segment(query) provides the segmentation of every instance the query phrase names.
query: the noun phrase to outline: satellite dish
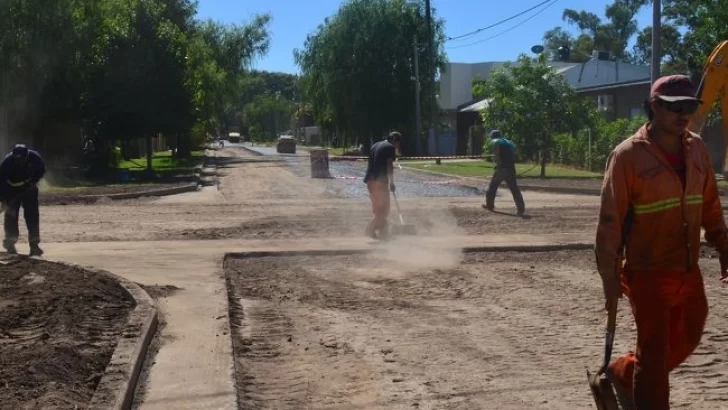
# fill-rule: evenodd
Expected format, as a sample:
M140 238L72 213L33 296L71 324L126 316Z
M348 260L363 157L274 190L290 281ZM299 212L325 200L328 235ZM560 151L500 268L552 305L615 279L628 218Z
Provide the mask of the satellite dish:
M544 51L544 46L540 45L534 45L531 49L531 50L534 54L538 54Z

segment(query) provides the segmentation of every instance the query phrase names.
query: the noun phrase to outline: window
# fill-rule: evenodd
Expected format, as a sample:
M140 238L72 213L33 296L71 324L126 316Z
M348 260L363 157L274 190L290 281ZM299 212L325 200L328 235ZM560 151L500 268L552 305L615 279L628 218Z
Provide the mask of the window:
M606 111L610 112L614 111L614 95L610 94L599 94L598 97L598 111Z
M645 116L644 109L641 107L637 107L639 108L632 108L630 111L630 118L634 118L642 116Z

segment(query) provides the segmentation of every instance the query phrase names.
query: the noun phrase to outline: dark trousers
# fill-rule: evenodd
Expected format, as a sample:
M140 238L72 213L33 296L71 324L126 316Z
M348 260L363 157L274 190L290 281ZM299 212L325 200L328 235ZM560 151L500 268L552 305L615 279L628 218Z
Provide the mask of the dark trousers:
M486 206L490 208L494 208L494 202L497 190L500 184L505 181L513 197L517 209L519 213L523 213L525 210L525 204L520 189L517 184L516 177L516 171L514 167L497 167L491 180L486 195Z
M21 206L28 231L28 239L30 244L36 244L40 243L40 230L39 225L40 221L39 214L39 203L38 198L39 192L37 187L33 187L24 191L7 195L7 209L4 216L5 242L14 244L18 240L19 234L19 214Z

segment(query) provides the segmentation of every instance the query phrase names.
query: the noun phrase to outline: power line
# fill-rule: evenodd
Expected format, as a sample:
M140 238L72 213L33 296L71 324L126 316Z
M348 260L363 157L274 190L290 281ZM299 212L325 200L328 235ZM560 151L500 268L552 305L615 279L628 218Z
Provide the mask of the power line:
M473 46L498 37L511 31L519 27L540 14L556 3L559 0L548 0L551 2L531 16L527 18L515 25L494 35L477 41L472 43L461 45L456 46L448 47L448 49L455 49Z
M490 25L465 34L453 37L448 37L445 41L450 41L465 38L502 24L516 18L542 6L547 3L548 3L554 0L546 0L526 10L514 15L510 17Z

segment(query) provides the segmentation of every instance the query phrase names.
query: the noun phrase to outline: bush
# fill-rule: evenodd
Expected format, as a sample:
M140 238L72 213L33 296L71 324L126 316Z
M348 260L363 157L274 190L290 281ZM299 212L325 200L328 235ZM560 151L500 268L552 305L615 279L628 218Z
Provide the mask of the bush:
M591 164L589 168L589 141L588 130L584 130L574 134L559 134L553 136L553 158L556 163L584 169L591 168L590 170L603 170L606 164L606 159L613 149L626 138L633 134L648 120L644 117L640 116L630 119L621 119L611 122L602 119L598 120L591 133Z

